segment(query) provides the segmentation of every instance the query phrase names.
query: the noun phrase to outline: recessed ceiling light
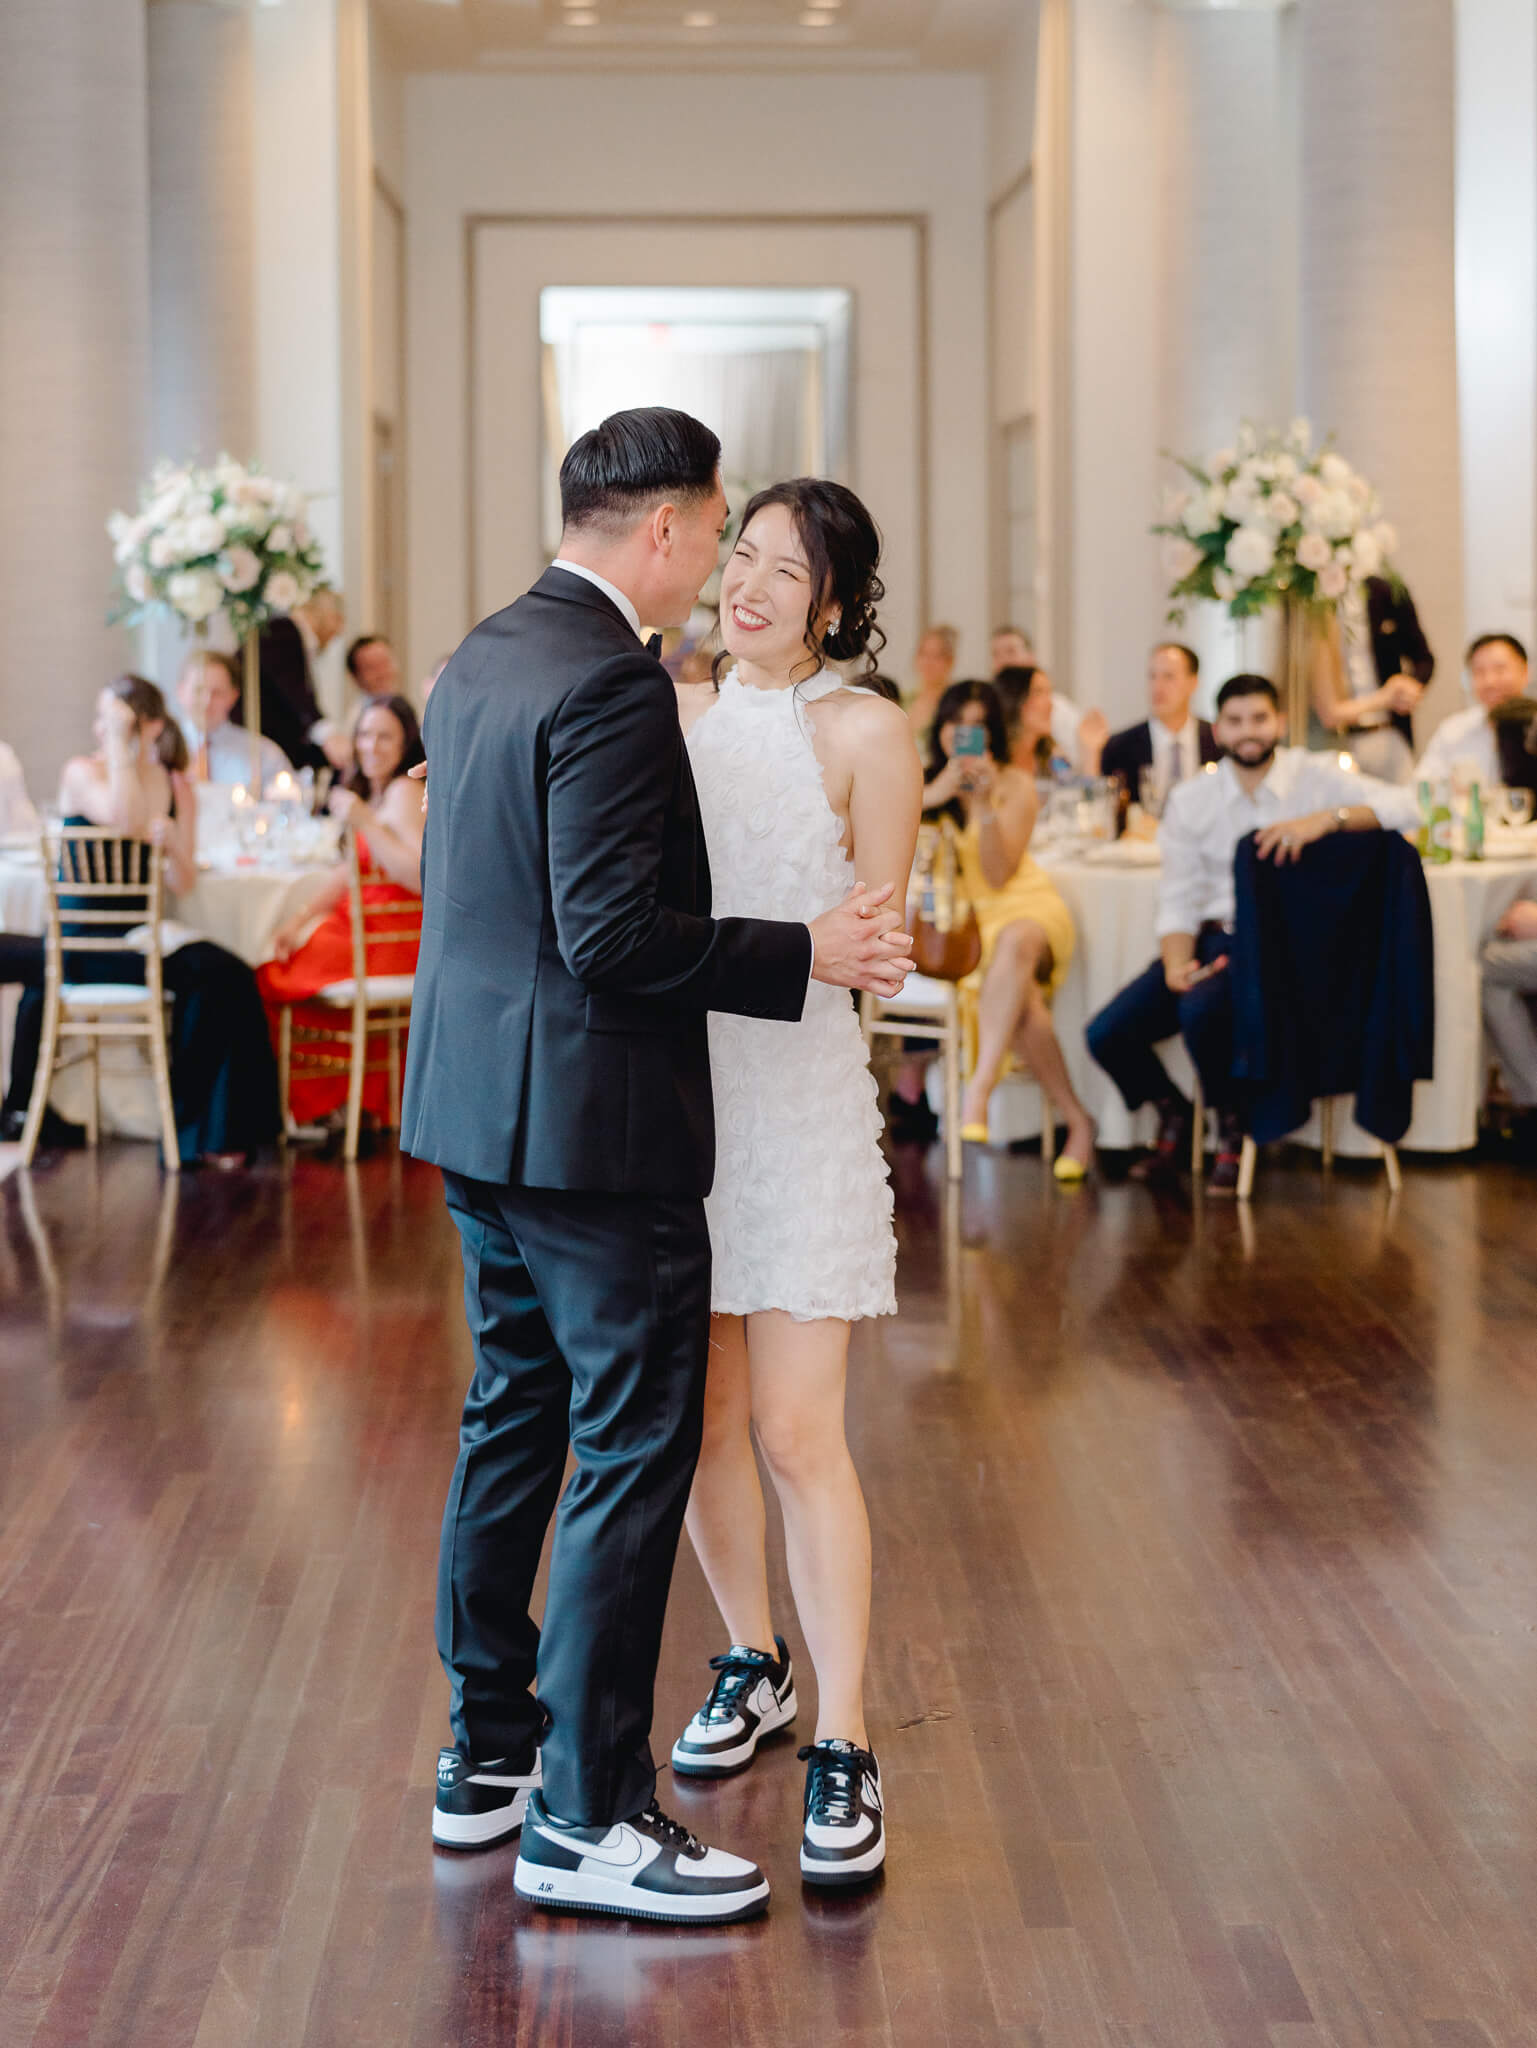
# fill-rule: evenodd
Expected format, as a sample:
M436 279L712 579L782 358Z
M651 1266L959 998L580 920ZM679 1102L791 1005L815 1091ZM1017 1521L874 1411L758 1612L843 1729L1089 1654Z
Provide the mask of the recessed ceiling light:
M702 11L684 13L683 25L690 30L707 30L718 26L718 18L714 13Z
M565 18L565 25L576 28L586 28L598 26L598 17L596 13L584 10L569 12Z
M824 29L833 25L834 16L826 12L805 12L798 17L801 26L812 29Z

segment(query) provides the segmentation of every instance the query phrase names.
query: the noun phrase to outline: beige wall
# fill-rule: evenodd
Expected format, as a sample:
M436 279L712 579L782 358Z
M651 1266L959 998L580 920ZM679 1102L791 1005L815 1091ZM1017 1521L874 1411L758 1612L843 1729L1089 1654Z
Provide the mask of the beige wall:
M103 521L114 506L131 506L147 453L149 281L144 0L6 0L0 11L0 629L0 737L16 748L35 795L51 800L65 755L90 745L91 711L98 688L131 656L128 635L104 625L113 569Z
M407 80L406 202L409 216L408 431L412 479L409 536L412 673L468 629L465 219L469 214L627 216L631 262L647 268L648 216L777 216L786 220L919 215L927 222L927 514L919 543L926 549L931 610L962 626L964 662L981 661L987 624L985 201L985 104L981 77L944 74L903 78L711 75L690 83L698 118L690 121L685 103L659 113L653 81L640 92L613 74L548 74L500 79L424 75ZM746 219L729 250L730 282L755 282L755 230ZM509 562L496 597L511 598L526 580L527 564ZM888 664L903 675L910 656L906 630L894 635ZM845 282L835 266L793 281L833 286ZM500 478L500 488L533 496L537 478Z

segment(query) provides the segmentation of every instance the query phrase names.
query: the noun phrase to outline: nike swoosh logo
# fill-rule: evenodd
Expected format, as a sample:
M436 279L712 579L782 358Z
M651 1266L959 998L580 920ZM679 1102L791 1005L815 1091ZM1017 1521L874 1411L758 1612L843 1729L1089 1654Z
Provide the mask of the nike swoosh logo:
M623 1832L618 1843L593 1843L561 1833L557 1830L540 1825L536 1831L564 1849L588 1859L603 1862L618 1868L632 1867L640 1861L642 1850L638 1838L627 1830Z

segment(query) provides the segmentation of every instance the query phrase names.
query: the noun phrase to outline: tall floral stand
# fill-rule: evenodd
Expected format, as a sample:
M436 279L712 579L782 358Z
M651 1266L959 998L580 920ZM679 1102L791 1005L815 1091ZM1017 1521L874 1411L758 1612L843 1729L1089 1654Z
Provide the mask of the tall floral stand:
M260 687L260 665L259 632L254 626L243 638L243 711L250 751L250 791L253 801L260 800L263 790L261 766Z
M1318 607L1285 598L1280 605L1280 629L1276 680L1287 725L1287 740L1290 745L1306 747L1309 743L1310 722L1313 711L1313 681L1322 652L1327 618Z

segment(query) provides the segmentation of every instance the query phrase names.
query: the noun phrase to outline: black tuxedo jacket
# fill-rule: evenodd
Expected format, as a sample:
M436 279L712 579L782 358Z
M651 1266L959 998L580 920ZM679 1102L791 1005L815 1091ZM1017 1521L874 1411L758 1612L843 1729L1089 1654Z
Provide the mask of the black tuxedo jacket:
M1145 720L1115 734L1106 742L1101 759L1101 772L1103 776L1121 775L1133 800L1137 799L1140 769L1152 766L1154 755L1150 721ZM1221 751L1216 742L1210 724L1203 720L1197 721L1199 759L1203 765L1219 760Z
M478 625L456 653L431 694L425 724L431 794L423 856L423 933L413 1002L402 1126L403 1149L467 1177L506 1185L701 1196L713 1181L715 1143L705 1015L711 1009L790 1022L801 1016L813 960L805 925L712 917L707 852L671 681L606 597L583 579L552 567L522 599Z
M297 624L289 617L279 617L262 629L259 638L260 712L261 732L279 747L295 767L324 768L327 764L323 751L309 740L308 734L323 715L315 697L306 647ZM243 701L231 713L233 723L244 725Z

